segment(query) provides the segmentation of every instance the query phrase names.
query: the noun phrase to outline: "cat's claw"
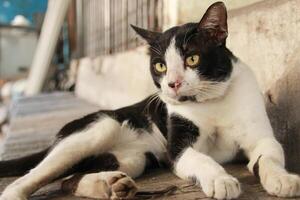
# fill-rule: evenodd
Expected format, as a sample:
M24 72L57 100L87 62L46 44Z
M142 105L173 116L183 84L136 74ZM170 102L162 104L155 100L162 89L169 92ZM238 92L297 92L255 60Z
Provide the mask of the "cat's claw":
M241 193L241 189L240 184L237 179L229 175L222 175L224 176L219 176L215 178L207 180L201 183L202 188L204 193L209 197L221 200L222 199L234 199L238 198Z
M261 182L264 188L269 194L280 197L293 197L300 196L300 177L297 175L289 174L285 172L281 173L270 173L266 174L266 176L261 178Z

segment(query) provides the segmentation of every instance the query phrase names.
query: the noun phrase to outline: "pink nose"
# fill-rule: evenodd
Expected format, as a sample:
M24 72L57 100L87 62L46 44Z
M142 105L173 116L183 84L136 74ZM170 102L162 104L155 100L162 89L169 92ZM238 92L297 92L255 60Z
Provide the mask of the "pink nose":
M168 83L168 86L176 91L181 87L182 83L181 81L174 81L176 82L172 82Z

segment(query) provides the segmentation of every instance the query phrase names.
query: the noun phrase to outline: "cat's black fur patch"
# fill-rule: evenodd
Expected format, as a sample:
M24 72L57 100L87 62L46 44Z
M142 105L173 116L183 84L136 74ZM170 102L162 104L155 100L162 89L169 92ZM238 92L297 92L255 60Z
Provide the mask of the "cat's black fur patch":
M50 149L45 149L45 150L20 158L9 160L6 161L6 160L0 162L0 177L20 176L25 174L26 173L38 164L47 154L49 150Z
M166 64L164 59L164 55L171 41L171 40L175 35L178 30L178 28L180 27L176 26L160 34L155 40L148 42L150 46L149 45L150 61L150 71L155 85L159 88L160 88L160 80L163 75L161 74L157 74L154 69L153 65L158 62L160 62Z
M105 113L118 121L118 122L123 123L124 121L128 121L128 125L133 128L138 129L142 129L151 132L151 123L157 124L156 125L165 137L167 136L167 129L166 125L167 121L167 111L165 103L161 101L158 97L151 96L136 104L113 111L104 111Z
M62 139L74 133L81 131L86 128L91 124L98 120L101 116L102 115L101 112L96 112L87 115L83 117L72 121L68 123L59 131L57 135L56 134L57 139Z
M194 143L200 135L199 132L199 128L191 121L181 116L174 114L170 116L169 123L168 128L169 126L168 141L168 154L170 161L175 161L182 152L185 149Z
M259 162L261 158L261 155L260 155L257 160L253 167L253 173L256 177L260 179L259 172Z
M59 178L65 177L71 175L75 173L94 173L104 171L109 171L118 170L119 166L120 166L119 162L114 154L110 153L106 152L108 153L103 153L96 156L91 156L84 159L79 162L69 169L61 176Z
M153 153L149 152L146 152L145 154L146 162L146 166L145 170L159 168L160 166L160 164L158 160Z
M151 123L155 123L165 137L167 134L167 126L166 128L167 112L165 103L161 101L157 96L157 98L153 96L150 96L142 101L133 105L122 108L115 110L104 110L100 111L87 115L84 117L73 121L69 123L62 128L57 135L57 138L60 139L64 138L72 134L80 131L86 128L94 122L99 120L103 117L110 117L114 119L120 123L127 121L128 125L132 128L145 130L151 133Z

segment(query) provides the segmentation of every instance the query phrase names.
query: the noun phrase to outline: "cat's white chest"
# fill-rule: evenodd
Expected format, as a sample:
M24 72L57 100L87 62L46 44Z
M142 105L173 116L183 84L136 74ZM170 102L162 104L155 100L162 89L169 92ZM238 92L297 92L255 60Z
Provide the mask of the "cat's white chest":
M198 105L193 103L186 105L177 105L168 107L169 113L177 114L189 120L195 124L199 129L199 136L196 141L193 145L193 148L199 151L211 156L218 162L222 163L230 160L234 157L237 152L239 148L236 144L235 137L235 133L230 131L234 126L230 119L226 119L226 115L222 115L220 108L216 104L215 106L209 105Z

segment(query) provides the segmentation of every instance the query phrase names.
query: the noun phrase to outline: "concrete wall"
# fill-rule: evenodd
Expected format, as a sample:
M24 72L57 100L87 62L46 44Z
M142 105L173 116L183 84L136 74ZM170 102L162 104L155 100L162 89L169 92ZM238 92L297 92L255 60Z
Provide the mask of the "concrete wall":
M164 0L165 17L164 22L164 29L166 29L175 25L190 22L195 22L199 21L208 7L215 2L219 1L217 0ZM223 2L225 3L228 10L237 9L246 6L250 5L257 2L264 1L262 0L227 0Z
M126 106L137 102L156 91L149 70L149 57L146 52L146 47L141 47L137 49L109 56L105 56L94 58L85 58L79 61L79 69L75 91L78 96L98 105L105 109L114 109Z
M263 91L266 91L287 71L292 67L290 63L299 47L300 41L300 0L268 0L240 9L229 11L229 37L227 41L228 46L234 53L254 70L260 85Z

